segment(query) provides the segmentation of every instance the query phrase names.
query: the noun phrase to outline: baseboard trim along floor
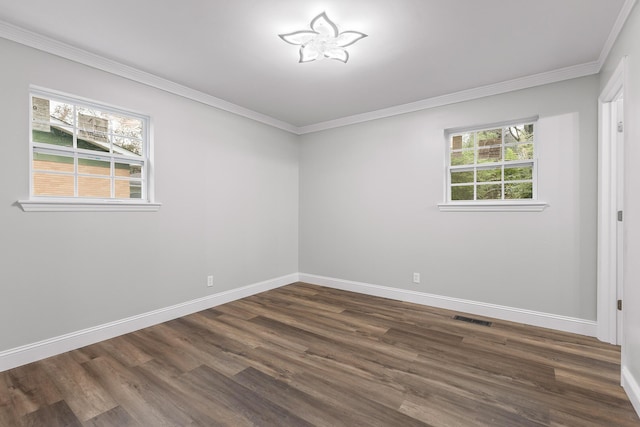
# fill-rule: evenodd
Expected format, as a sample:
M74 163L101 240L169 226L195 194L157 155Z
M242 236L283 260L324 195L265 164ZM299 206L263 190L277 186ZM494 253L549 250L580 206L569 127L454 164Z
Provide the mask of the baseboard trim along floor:
M568 332L588 336L596 337L596 322L594 321L510 307L467 300L395 288L302 273L299 278L302 282L375 296L414 303L472 314L489 317Z
M468 313L589 336L596 336L596 322L587 320L455 298L353 281L302 273L291 274L215 294L97 326L59 336L0 352L0 371L6 370L98 342L233 301L299 281L359 293Z
M622 385L628 397L636 412L640 416L640 385L636 379L628 369L626 366L622 366L621 370L622 372Z
M171 306L89 328L0 352L0 372L95 343L184 316L292 283L298 282L298 273L292 274L229 290Z

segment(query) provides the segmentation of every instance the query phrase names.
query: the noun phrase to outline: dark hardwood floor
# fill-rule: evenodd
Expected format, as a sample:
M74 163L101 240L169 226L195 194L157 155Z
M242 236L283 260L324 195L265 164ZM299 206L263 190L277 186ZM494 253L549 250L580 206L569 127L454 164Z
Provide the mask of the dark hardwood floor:
M640 421L619 384L620 349L586 337L495 320L490 327L452 320L453 312L298 283L0 373L0 426L13 426L316 426L640 426Z

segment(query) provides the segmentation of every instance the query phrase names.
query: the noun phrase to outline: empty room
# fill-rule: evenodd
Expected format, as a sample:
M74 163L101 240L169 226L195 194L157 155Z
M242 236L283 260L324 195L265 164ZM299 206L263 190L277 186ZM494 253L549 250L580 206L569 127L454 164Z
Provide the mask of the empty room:
M0 0L0 138L3 166L0 170L0 426L640 426L640 178L634 172L640 151L640 8L635 0L278 0L92 1Z

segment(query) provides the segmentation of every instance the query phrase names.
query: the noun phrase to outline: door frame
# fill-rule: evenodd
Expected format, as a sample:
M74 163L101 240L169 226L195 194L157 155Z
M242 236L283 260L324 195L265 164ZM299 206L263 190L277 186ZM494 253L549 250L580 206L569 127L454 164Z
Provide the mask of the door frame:
M623 57L598 98L598 196L597 247L597 339L613 344L623 345L617 339L618 322L617 303L618 295L617 272L618 264L617 233L618 155L616 142L617 138L616 120L612 119L612 115L615 110L615 101L626 86L627 72L627 58ZM625 99L623 95L623 115L626 110Z

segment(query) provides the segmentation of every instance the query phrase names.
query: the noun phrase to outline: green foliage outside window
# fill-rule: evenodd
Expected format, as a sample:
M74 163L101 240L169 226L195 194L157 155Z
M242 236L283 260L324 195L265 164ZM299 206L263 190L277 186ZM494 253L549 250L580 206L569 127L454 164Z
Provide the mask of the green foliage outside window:
M504 200L533 199L534 143L534 124L525 124L452 135L450 142L450 196L452 201L477 200Z

